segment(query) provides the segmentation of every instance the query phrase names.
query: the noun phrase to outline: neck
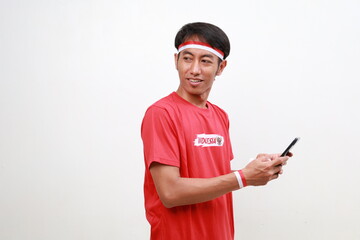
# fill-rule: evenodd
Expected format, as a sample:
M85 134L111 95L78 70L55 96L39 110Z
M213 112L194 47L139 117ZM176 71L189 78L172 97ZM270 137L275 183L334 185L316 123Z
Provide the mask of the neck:
M207 101L209 94L210 93L206 93L199 95L185 93L179 88L176 92L178 95L187 101L196 106L200 108L206 109L207 107Z

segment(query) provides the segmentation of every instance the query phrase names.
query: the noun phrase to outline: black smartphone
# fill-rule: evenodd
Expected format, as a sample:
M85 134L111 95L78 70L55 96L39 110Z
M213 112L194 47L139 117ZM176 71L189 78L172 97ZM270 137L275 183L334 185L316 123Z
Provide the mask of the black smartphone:
M283 157L287 155L290 151L293 146L297 143L300 138L298 137L296 137L285 150L281 155L281 157Z

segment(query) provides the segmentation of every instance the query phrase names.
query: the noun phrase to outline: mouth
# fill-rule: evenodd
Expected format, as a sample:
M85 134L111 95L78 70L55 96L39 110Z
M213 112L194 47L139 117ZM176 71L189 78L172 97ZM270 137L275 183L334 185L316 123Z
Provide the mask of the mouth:
M193 84L198 84L202 82L204 81L200 79L196 79L188 78L188 81Z

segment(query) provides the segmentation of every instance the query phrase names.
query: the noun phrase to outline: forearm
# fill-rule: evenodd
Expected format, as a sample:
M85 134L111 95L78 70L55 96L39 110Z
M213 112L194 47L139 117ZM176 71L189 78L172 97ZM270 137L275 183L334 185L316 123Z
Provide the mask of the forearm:
M236 178L234 174L230 172L230 174L220 176L212 178L178 178L172 188L169 195L169 207L192 204L209 201L216 198L235 190L240 189Z
M186 178L180 177L176 168L166 167L166 171L163 166L160 168L155 168L151 170L156 188L159 196L164 205L168 208L177 206L194 204L208 201L214 199L232 191L239 189L239 186L235 174L231 173L211 178Z
M179 169L176 167L153 163L150 169L156 189L162 203L167 207L171 207L194 204L211 200L221 196L232 191L239 189L239 183L234 173L231 173L211 178L184 178L180 176ZM277 178L279 173L280 175L282 168L281 166L286 163L288 157L283 157L271 159L267 159L270 155L259 156L259 157L248 164L242 171L244 178L248 185L258 186L267 184L267 182Z

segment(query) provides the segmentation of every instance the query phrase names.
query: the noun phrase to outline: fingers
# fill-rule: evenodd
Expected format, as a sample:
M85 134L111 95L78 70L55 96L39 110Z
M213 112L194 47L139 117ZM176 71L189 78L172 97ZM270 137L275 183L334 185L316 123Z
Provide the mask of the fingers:
M265 157L269 155L270 154L261 153L259 154L258 154L256 158Z
M287 160L292 156L292 154L284 157L280 157L280 154L258 154L257 158L248 163L244 170L247 176L246 176L248 184L256 186L261 185L266 185L266 183L270 181L278 178L283 172L283 166L287 164Z
M266 156L264 156L260 158L262 162L271 162L272 160L272 159Z
M280 154L271 154L269 155L272 160L274 160L280 157Z
M272 160L273 167L274 166L275 166L282 165L280 166L286 165L287 162L289 158L290 157L286 156L284 157L277 157L276 159Z
M269 175L268 176L268 181L270 181L278 178L283 172L282 166L285 165L288 158L289 157L278 157L277 155L277 158L273 160L270 159L272 158L265 157L261 158L261 161L267 164L267 171Z
M256 158L268 158L272 160L272 161L276 159L281 157L281 154L280 153L274 154L270 154L260 153L262 154L258 154ZM293 153L292 152L288 152L286 156L287 157L292 157L293 155Z
M279 174L275 174L271 176L270 181L277 179L279 176Z
M270 181L278 178L280 174L281 175L283 172L282 167L276 167L278 168L274 169L274 173L271 175L270 180Z
M280 157L278 156L277 158L271 161L272 173L270 180L273 180L278 178L283 172L283 171L282 167L287 164L287 160L290 158L288 156L284 157Z

